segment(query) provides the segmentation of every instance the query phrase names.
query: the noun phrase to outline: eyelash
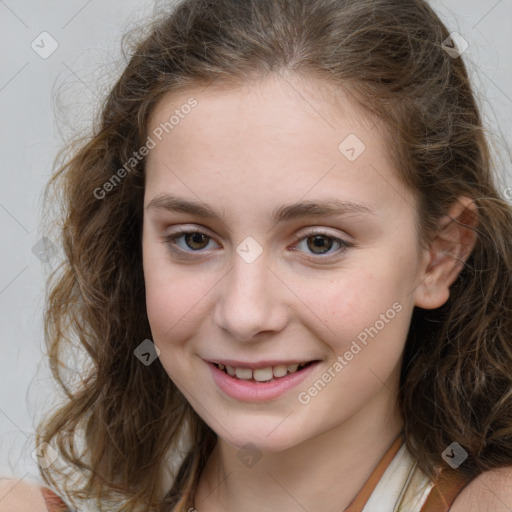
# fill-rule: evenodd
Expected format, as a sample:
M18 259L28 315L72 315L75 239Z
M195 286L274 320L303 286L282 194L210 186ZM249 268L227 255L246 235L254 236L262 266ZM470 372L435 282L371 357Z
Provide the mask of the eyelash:
M340 246L334 253L330 253L326 256L321 254L307 257L309 260L317 262L320 260L329 260L346 252L349 248L353 247L353 244L347 241L331 235L330 234L320 230L314 230L314 231L295 237L294 244L300 241L317 236L323 236L339 244ZM197 253L201 253L203 250L193 251L186 251L176 247L176 240L186 235L195 234L200 234L206 236L211 241L212 237L198 230L188 230L184 229L175 233L167 235L163 237L163 242L167 244L172 252L179 255Z

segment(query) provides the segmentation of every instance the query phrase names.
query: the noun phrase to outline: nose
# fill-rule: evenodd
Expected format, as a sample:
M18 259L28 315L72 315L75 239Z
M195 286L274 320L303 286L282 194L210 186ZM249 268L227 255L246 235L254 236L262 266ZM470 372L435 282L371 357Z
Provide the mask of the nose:
M239 341L247 342L260 340L263 333L268 334L276 333L282 330L287 323L286 292L290 292L276 274L268 265L263 255L249 264L236 254L233 267L219 285L214 317L217 327L229 332L232 337Z

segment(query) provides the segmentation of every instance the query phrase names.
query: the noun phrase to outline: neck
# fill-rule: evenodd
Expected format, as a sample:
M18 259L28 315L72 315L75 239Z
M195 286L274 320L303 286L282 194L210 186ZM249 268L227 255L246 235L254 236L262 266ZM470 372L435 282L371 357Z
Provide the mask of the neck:
M395 395L385 385L372 401L340 425L287 450L276 452L265 452L255 465L248 467L243 466L237 456L239 450L220 438L201 475L194 505L199 512L272 511L295 512L303 510L321 510L325 512L339 512L345 510L369 477L380 460L402 430L403 424Z

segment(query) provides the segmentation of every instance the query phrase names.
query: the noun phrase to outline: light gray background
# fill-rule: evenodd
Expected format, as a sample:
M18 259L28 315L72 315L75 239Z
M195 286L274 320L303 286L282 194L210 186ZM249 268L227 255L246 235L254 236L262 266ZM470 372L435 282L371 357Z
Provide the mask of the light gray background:
M0 142L2 150L0 165L0 222L2 238L0 255L0 477L13 475L40 482L38 467L31 457L36 422L55 396L43 352L42 314L45 294L45 280L56 260L42 261L31 250L41 238L41 194L50 174L57 151L70 135L87 129L93 112L107 88L115 79L123 63L120 52L120 38L125 31L142 21L165 2L158 0L71 0L66 2L51 0L0 0L0 42L2 53L0 72ZM512 138L512 0L437 0L431 2L451 30L459 32L469 44L464 56L480 98L488 128L494 133L493 143L502 181L501 188L512 200L512 177L510 153ZM44 60L30 46L44 30L58 42L58 49ZM58 93L60 107L53 100Z

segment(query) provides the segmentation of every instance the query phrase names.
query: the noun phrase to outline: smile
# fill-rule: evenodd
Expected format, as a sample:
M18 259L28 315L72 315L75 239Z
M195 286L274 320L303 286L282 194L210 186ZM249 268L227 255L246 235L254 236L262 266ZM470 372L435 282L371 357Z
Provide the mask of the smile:
M257 382L270 382L301 370L306 367L314 363L314 361L308 361L310 362L305 362L286 365L287 364L281 364L274 366L270 366L263 368L257 368L235 367L218 363L213 363L217 368L231 376L241 380Z
M235 361L229 361L233 364L226 365L227 361L220 362L206 361L207 365L210 370L213 381L220 392L228 398L246 402L262 402L276 399L300 385L317 368L321 361L316 360L306 362L285 364L284 363L274 364L278 361L254 364L257 368L251 368L249 364L241 363L245 366L234 365Z

